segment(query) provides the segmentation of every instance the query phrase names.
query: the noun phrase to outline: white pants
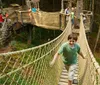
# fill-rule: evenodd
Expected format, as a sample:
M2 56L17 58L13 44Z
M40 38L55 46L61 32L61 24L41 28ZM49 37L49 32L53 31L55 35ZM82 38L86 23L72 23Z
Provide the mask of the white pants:
M67 65L65 65L66 70L67 68L68 74L68 80L72 80L71 81L74 79L74 75L77 68L77 65L75 64L73 64L69 66Z

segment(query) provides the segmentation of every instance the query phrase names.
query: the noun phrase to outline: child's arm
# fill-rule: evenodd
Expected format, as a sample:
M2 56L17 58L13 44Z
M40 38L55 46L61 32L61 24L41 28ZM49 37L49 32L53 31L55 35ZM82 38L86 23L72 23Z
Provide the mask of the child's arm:
M54 56L53 60L50 62L50 66L52 67L59 56L58 51Z
M81 51L79 53L80 57L81 55L83 59L86 59L86 54L85 57Z

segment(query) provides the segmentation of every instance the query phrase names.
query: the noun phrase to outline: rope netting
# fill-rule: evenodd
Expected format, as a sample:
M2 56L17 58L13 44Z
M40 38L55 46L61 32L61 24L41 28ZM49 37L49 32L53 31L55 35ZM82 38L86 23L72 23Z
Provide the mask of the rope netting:
M57 85L57 84L59 80L60 75L63 68L63 64L61 60L62 59L58 59L54 66L51 68L49 65L49 64L53 57L55 53L58 49L61 44L67 40L67 36L71 33L71 20L69 16L69 20L66 28L62 33L62 34L58 36L58 37L51 41L47 43L36 47L14 52L4 53L0 54L0 72L1 70L0 75L0 85Z
M86 55L87 59L86 60L81 58L80 56L79 58L79 85L100 85L100 68L93 55L89 47L86 37L85 30L83 22L83 15L81 15L80 24L80 31L79 42L82 49L83 54Z

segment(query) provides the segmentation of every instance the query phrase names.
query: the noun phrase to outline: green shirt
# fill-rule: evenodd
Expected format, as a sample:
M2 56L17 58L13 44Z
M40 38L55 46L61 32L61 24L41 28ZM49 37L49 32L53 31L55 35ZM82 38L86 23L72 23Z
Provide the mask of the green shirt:
M73 48L71 47L70 46L68 42L67 43L63 43L59 49L58 52L58 54L62 54L63 56L62 57L64 64L70 64L68 65L72 64L76 64L77 62L77 53L81 52L80 51L80 45L79 47L78 43L75 43Z
M74 12L71 12L71 18L74 19Z

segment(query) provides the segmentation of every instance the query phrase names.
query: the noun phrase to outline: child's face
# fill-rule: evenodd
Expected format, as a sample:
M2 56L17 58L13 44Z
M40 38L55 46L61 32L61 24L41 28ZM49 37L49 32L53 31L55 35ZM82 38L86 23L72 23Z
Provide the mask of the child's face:
M72 39L69 39L69 43L72 47L74 45L76 41Z

